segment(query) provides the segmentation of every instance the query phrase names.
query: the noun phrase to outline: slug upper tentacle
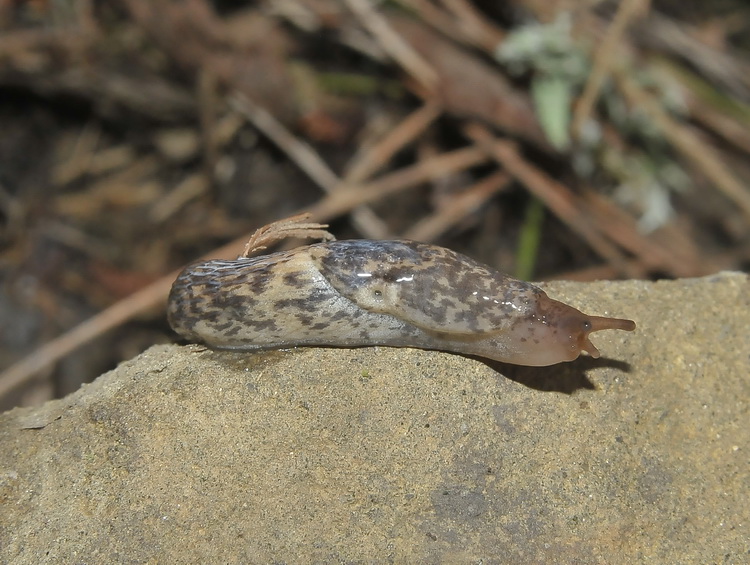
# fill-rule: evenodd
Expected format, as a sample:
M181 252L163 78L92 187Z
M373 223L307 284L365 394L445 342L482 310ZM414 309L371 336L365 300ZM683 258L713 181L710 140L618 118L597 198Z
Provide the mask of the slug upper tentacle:
M186 268L175 281L169 298L168 315L172 329L187 339L203 342L212 347L250 350L308 345L329 346L361 346L380 345L440 349L524 365L542 366L576 359L582 350L596 358L600 354L589 338L589 333L606 329L635 330L634 321L588 315L552 299L538 287L493 270L469 258L445 248L411 241L348 240L320 243L263 256L232 261L209 261Z

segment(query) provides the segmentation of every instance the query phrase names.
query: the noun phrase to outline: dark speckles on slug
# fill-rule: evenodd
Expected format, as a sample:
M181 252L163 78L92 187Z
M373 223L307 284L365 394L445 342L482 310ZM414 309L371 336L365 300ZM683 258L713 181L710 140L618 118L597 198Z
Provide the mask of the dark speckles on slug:
M592 332L606 329L633 330L636 324L629 320L591 316L550 298L538 287L495 271L467 257L441 247L410 241L351 240L320 243L254 258L242 258L235 261L210 261L189 267L176 279L169 297L168 316L172 328L183 337L217 348L253 350L297 346L368 346L377 345L439 349L524 365L542 366L576 359L582 350L597 358L599 353L587 336Z

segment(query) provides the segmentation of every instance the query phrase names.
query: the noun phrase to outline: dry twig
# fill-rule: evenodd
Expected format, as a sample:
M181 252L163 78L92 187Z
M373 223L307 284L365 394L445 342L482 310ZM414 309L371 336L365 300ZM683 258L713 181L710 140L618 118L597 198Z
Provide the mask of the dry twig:
M440 79L434 69L396 32L382 15L372 7L369 0L344 0L363 25L379 42L384 51L390 55L400 66L419 82L427 91L432 92Z
M19 386L33 379L36 374L49 367L69 354L107 331L114 328L162 302L179 271L175 271L111 306L56 338L38 348L30 354L0 373L0 398Z
M741 209L746 217L750 222L750 192L732 173L713 149L701 140L691 128L680 124L668 115L660 103L652 96L645 92L623 69L614 69L617 85L632 107L641 109L651 117L667 139L687 158L689 163L693 163L721 192Z
M288 238L313 239L319 239L323 241L332 241L336 239L334 235L326 230L328 225L308 221L311 217L310 213L302 213L266 225L260 228L253 233L247 243L240 257L248 258L260 251L267 249L269 245Z
M483 126L476 123L470 123L464 129L467 136L481 146L504 167L506 171L524 184L530 192L545 203L550 210L573 231L581 236L597 253L619 269L623 274L632 277L638 274L631 269L620 250L604 238L596 228L591 219L585 215L579 198L563 185L555 181L523 159L512 142L497 139Z
M442 205L431 215L422 219L403 234L403 238L421 241L433 241L452 227L471 214L475 212L496 194L509 186L510 176L504 172L496 172L489 175L472 186L468 187L459 194L455 195L447 202Z
M280 148L320 187L326 192L332 191L340 181L338 177L309 145L292 134L269 112L238 91L229 100L231 106L246 117L257 128Z
M629 25L638 17L646 14L651 0L624 0L620 4L616 15L612 22L602 43L595 51L593 66L583 91L575 107L571 128L572 133L577 136L590 115L599 93L609 72L610 67L615 63L616 50L620 48L626 31Z
M353 184L360 183L371 176L380 169L399 151L413 141L421 134L441 115L442 109L441 105L435 100L427 100L425 104L404 119L376 144L360 154L356 154L347 167L347 171L344 177L345 184Z
M480 148L472 146L434 156L389 174L367 184L350 186L335 191L308 208L313 218L319 221L330 219L348 211L357 206L376 201L388 195L404 190L435 178L472 167L488 160L486 153Z

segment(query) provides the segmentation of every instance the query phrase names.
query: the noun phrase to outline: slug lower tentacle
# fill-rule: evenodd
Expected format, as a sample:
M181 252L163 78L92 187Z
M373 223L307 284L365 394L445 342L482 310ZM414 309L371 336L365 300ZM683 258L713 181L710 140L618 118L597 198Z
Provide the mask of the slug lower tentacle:
M249 350L303 346L368 346L377 345L447 350L522 365L542 366L576 359L582 350L597 358L599 353L588 337L591 332L609 329L633 331L636 324L630 320L591 316L550 298L538 287L493 270L469 258L445 248L411 241L354 240L325 242L254 258L209 261L188 267L176 279L169 297L168 314L170 325L180 336L217 348Z

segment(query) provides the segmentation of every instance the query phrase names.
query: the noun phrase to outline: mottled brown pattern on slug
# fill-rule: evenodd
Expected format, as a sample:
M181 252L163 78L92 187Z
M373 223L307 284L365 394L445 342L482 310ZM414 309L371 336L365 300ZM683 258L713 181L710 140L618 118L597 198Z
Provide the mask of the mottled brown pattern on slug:
M548 298L545 293L533 285L512 278L447 249L417 242L353 240L323 243L251 259L232 261L210 261L189 267L176 279L170 296L168 313L171 326L184 337L220 348L256 349L300 345L332 345L343 346L388 345L442 349L522 364L543 365L576 358L581 350L599 354L588 340L588 332L603 329L633 329L633 322L588 316L568 306Z
M471 334L502 331L534 309L541 292L538 288L495 271L471 259L447 249L416 242L355 240L313 245L309 250L320 270L335 289L355 302L372 303L370 310L398 315L409 310L412 314L412 321L424 329ZM392 287L393 295L378 302L374 293L388 286Z

